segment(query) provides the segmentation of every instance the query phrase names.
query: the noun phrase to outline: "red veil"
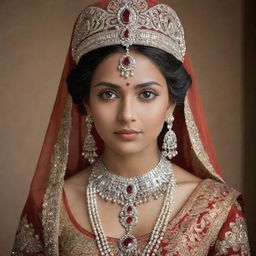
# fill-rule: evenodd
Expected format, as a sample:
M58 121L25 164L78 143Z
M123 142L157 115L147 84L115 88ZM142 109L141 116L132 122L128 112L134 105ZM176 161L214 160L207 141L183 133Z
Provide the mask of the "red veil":
M23 225L27 225L32 233L35 244L40 248L40 240L44 241L44 250L46 255L58 255L58 246L59 212L63 186L65 177L68 177L80 171L90 164L84 160L82 153L82 147L86 130L84 118L79 112L77 106L73 104L70 96L68 95L66 79L74 64L71 53L69 49L53 109L38 162L32 182L29 194L24 209L22 213L21 222L16 240L16 247L19 242L19 235L24 228ZM188 53L185 56L184 66L187 71L192 77L193 84L187 93L184 104L184 108L177 108L174 113L175 118L174 125L174 129L176 133L178 142L178 155L172 160L178 165L197 176L204 178L212 178L223 182L221 172L213 149L207 124L198 93L192 68ZM100 155L103 149L103 144L95 130L93 132L97 142ZM152 5L159 2L154 1L150 1ZM105 4L108 1L100 1Z

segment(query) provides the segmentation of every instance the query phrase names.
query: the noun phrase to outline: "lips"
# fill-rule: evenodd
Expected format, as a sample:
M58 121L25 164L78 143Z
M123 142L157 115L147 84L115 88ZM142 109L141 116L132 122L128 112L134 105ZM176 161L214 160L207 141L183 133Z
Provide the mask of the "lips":
M126 129L123 129L117 132L114 133L121 134L136 134L141 133L135 130L129 129L130 130Z
M129 129L123 129L116 132L115 133L121 140L126 141L132 141L138 138L141 132L135 131L137 130Z

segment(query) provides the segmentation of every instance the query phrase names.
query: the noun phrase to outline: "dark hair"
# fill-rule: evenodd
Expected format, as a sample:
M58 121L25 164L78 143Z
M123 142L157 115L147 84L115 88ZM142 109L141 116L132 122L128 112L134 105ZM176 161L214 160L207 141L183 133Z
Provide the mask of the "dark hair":
M158 66L160 71L165 78L168 86L169 95L171 100L176 102L178 106L183 104L185 96L187 90L190 86L192 81L190 75L186 71L183 66L181 61L177 60L174 56L164 51L157 48L147 46L137 45L133 45L128 48L131 50L137 51L147 57ZM89 100L90 88L91 81L93 73L99 63L103 61L103 59L110 55L114 53L120 52L124 52L125 48L119 44L114 46L109 46L97 49L88 53L81 57L80 61L73 69L69 75L67 79L68 86L68 90L72 97L73 102L77 104L82 114L85 114L84 103Z

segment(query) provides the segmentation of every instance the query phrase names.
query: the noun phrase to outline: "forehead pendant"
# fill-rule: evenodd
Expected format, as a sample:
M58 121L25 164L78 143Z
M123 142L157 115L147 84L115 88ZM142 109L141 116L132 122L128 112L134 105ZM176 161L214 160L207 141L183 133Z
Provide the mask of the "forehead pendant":
M122 5L117 13L118 26L116 27L118 31L120 39L121 44L126 47L126 52L120 59L118 67L122 77L128 78L128 76L133 76L135 70L136 62L134 58L129 52L129 46L131 46L134 42L135 38L136 26L138 26L138 15L137 11L129 2L125 1L123 1L123 7Z
M122 45L125 50L118 61L117 67L123 77L127 78L134 75L136 64L135 59L131 50L131 45L142 45L157 48L171 54L183 63L186 50L184 36L184 31L181 23L176 13L172 8L165 4L161 4L153 0L148 0L154 5L150 7L147 0L109 0L104 2L108 2L107 8L103 9L96 6L90 6L84 9L79 16L76 24L72 39L72 57L77 65L82 56L89 52L103 47L117 45Z

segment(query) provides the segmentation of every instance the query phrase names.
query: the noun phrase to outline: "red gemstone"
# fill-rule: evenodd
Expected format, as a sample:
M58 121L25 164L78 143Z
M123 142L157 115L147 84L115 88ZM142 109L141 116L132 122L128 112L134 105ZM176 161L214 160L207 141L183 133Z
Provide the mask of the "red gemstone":
M127 209L127 213L131 213L133 209L132 210L132 206L128 206Z
M129 57L125 57L123 61L123 65L128 67L131 63Z
M130 34L129 30L127 29L124 33L124 37L127 38L129 38Z
M123 245L127 247L130 247L134 242L132 238L128 237L123 241Z
M128 224L131 224L133 222L133 218L129 216L126 220L127 225Z
M133 186L131 185L130 184L127 188L127 193L130 194L133 192Z
M122 14L123 21L126 23L129 23L130 19L130 11L127 9L126 8Z

